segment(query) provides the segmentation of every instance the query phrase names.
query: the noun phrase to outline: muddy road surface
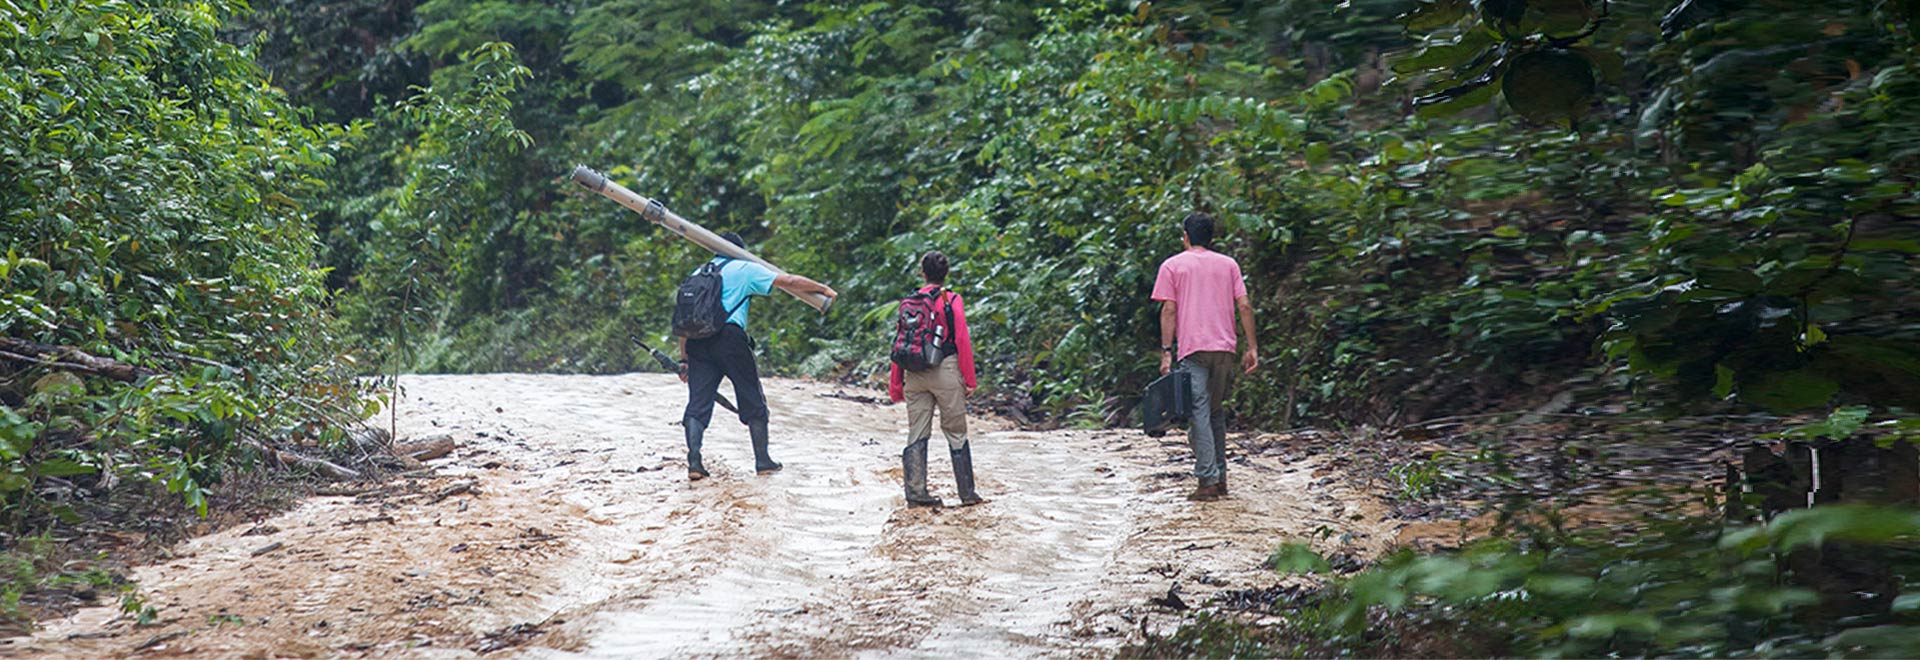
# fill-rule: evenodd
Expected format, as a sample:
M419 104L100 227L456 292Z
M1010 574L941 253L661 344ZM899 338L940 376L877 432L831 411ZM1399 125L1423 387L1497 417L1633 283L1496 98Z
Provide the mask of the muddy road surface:
M135 572L151 621L105 606L44 623L37 635L0 642L0 655L23 657L469 657L598 658L658 657L1103 657L1146 633L1169 633L1183 615L1163 604L1170 589L1193 605L1225 590L1269 587L1283 580L1261 564L1279 541L1306 540L1325 550L1369 555L1385 548L1391 525L1370 496L1352 490L1331 458L1287 454L1271 436L1233 434L1229 500L1188 503L1190 458L1181 436L1150 438L1136 431L1021 431L990 419L972 419L976 469L987 505L940 510L906 509L900 483L905 407L879 404L873 392L778 378L767 382L779 474L755 475L745 429L718 409L705 451L712 479L688 482L679 417L685 386L666 374L615 376L476 375L406 377L398 424L402 438L448 433L459 448L413 475L312 498L281 515L183 543L168 561ZM954 501L950 467L936 437L931 480L935 494Z

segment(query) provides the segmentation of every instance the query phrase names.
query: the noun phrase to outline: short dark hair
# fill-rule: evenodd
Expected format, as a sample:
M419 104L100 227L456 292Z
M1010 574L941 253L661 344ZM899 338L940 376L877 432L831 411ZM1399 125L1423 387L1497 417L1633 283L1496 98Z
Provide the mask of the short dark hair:
M923 255L920 261L922 275L928 283L944 285L950 269L949 259L942 252L936 251L930 251Z
M720 234L720 237L740 248L745 249L746 245L744 239L739 233L732 231L725 231Z
M1206 213L1195 212L1188 215L1182 223L1188 240L1192 245L1202 247L1211 247L1214 236L1214 219Z

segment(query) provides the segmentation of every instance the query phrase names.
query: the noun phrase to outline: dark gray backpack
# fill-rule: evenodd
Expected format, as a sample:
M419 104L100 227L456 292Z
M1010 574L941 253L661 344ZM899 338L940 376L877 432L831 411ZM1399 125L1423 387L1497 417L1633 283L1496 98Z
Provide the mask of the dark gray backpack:
M672 335L689 339L703 339L719 333L733 312L746 302L745 296L733 309L726 309L722 303L724 283L720 268L728 261L724 259L718 262L709 262L703 265L684 281L677 290L671 325Z

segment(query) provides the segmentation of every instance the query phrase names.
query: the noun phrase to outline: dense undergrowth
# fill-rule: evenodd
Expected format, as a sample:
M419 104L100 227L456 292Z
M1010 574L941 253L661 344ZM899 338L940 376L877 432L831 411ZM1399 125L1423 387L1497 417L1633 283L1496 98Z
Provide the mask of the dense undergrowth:
M1920 597L1907 594L1920 567L1920 520L1913 511L1845 505L1787 512L1764 524L1731 525L1682 510L1645 511L1630 525L1560 529L1539 516L1504 527L1496 537L1477 541L1458 551L1424 556L1404 549L1359 572L1338 576L1322 557L1298 542L1281 546L1271 561L1280 574L1328 574L1322 586L1302 588L1258 607L1215 605L1170 635L1125 650L1125 657L1821 657L1910 657L1920 650ZM1872 594L1884 602L1866 604L1837 593L1814 566L1833 554L1850 554L1895 578L1897 590ZM1285 614L1282 624L1254 625L1263 615Z
M348 380L356 368L343 362L305 211L334 152L354 131L315 123L268 84L249 51L219 40L219 28L243 8L237 4L73 0L44 3L0 2L0 210L0 414L0 564L8 576L0 590L0 627L10 626L26 593L98 584L102 570L73 537L76 529L141 525L128 501L167 497L205 516L210 494L237 471L251 470L270 449L333 445L368 410Z
M1235 410L1250 423L1407 421L1530 394L1579 370L1616 370L1664 387L1648 396L1657 405L1733 396L1783 410L1872 401L1878 417L1913 400L1911 281L1914 136L1910 37L1895 3L1719 9L1640 2L1099 3L723 3L614 0L572 6L444 0L416 4L363 1L323 11L270 1L235 35L264 37L263 61L323 118L370 119L371 138L328 173L335 193L316 209L341 313L363 345L387 349L387 359L430 370L619 371L643 365L622 335L661 333L668 291L698 257L690 247L562 178L584 161L708 226L741 230L775 261L847 292L833 315L772 302L761 314L767 361L780 370L870 378L881 369L887 308L911 282L913 255L935 246L956 256L955 284L977 301L990 382L1059 417L1106 420L1151 370L1152 315L1143 295L1156 263L1179 246L1175 219L1196 208L1223 218L1224 249L1248 264L1272 366L1241 389ZM1563 89L1529 77L1559 65L1593 84ZM1508 111L1514 98L1539 117Z
M235 2L0 0L0 231L0 335L52 350L0 360L0 514L9 547L126 489L164 490L198 506L223 475L258 463L264 448L333 446L370 409L347 379L377 370L613 372L644 367L624 336L663 334L670 288L700 259L695 249L562 178L582 162L712 228L740 230L765 257L844 293L829 316L775 298L754 310L765 363L773 370L874 381L892 303L913 284L914 255L934 247L954 256L953 284L967 294L987 385L1015 412L1073 424L1116 424L1153 368L1156 315L1145 298L1156 263L1179 248L1178 217L1204 209L1223 221L1222 249L1242 261L1259 314L1266 367L1241 383L1232 406L1240 425L1385 424L1543 403L1570 382L1625 396L1646 412L1765 411L1813 420L1779 442L1911 443L1920 396L1919 234L1920 90L1912 0L1710 2L1705 0L1391 0L1244 2L735 2L711 0L376 0ZM1804 598L1741 571L1758 557L1697 512L1671 520L1679 536L1508 540L1465 555L1407 560L1377 569L1399 594L1430 594L1437 570L1503 578L1492 595L1546 574L1594 584L1530 598L1564 613L1501 628L1491 652L1701 654L1799 650L1812 633L1719 631L1651 645L1637 637L1681 605L1622 604L1597 573L1673 551L1733 567L1672 588L1718 598L1730 584L1776 595L1777 611L1711 610L1786 622ZM1838 517L1905 539L1907 517L1814 512L1752 534ZM1617 646L1565 646L1580 621L1619 610ZM1438 600L1430 611L1514 623L1513 602ZM1416 596L1371 596L1360 577L1331 593L1378 609ZM85 367L82 356L136 367L129 379Z
M869 380L881 369L888 306L911 282L913 255L934 246L956 257L954 283L970 296L989 383L1019 412L1089 425L1122 421L1129 393L1152 372L1153 311L1143 300L1154 265L1178 244L1174 218L1205 209L1225 222L1224 249L1247 265L1269 364L1238 390L1233 410L1249 425L1387 423L1543 402L1570 380L1633 397L1645 411L1753 410L1830 419L1799 434L1858 444L1862 427L1904 444L1920 385L1915 323L1916 95L1910 3L1417 1L1233 3L727 3L612 0L569 6L437 0L411 8L420 25L376 21L380 47L342 58L283 51L270 68L327 73L308 95L323 113L374 118L405 145L359 153L334 173L346 195L321 212L344 315L361 335L395 341L388 359L424 369L610 371L638 365L621 334L660 332L666 293L697 257L689 248L558 177L582 161L712 227L740 230L778 264L832 283L846 295L831 316L776 302L755 314L774 369ZM1300 619L1316 649L1377 650L1350 625L1420 598L1428 621L1485 631L1455 653L1754 654L1852 642L1793 627L1809 601L1792 585L1810 568L1719 547L1719 515L1698 509L1668 521L1645 509L1641 527L1691 531L1672 535L1508 540L1463 554L1396 560L1330 593L1348 612L1334 629ZM497 123L449 133L436 117L404 117L364 100L431 72L432 94L497 94L515 104ZM395 5L367 2L356 19L272 5L266 14L306 35L342 34ZM468 153L430 146L445 192L422 192L412 138L432 146L454 134ZM1668 556L1736 567L1674 580ZM1760 632L1696 626L1693 613L1751 619ZM497 71L500 41L535 75L524 81ZM1499 601L1538 573L1563 591ZM1880 542L1910 533L1897 518L1875 518ZM1454 574L1497 580L1486 593L1447 582ZM1203 622L1196 639L1229 643L1246 641ZM378 203L427 196L423 213Z

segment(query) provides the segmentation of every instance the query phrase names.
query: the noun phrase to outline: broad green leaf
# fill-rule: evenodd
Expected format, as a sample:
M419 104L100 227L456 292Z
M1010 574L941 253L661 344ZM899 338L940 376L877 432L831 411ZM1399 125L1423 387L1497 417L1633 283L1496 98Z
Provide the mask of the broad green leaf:
M1325 573L1331 571L1331 565L1327 560L1304 543L1290 542L1279 546L1269 558L1267 564L1276 571L1285 574L1312 573Z
M87 474L91 474L97 471L93 467L81 464L68 459L55 458L41 461L33 467L33 472L40 476L69 476Z
M1739 390L1740 398L1778 412L1792 412L1825 405L1839 390L1839 383L1828 376L1805 369L1798 369L1784 372L1769 372L1750 379L1744 378Z

